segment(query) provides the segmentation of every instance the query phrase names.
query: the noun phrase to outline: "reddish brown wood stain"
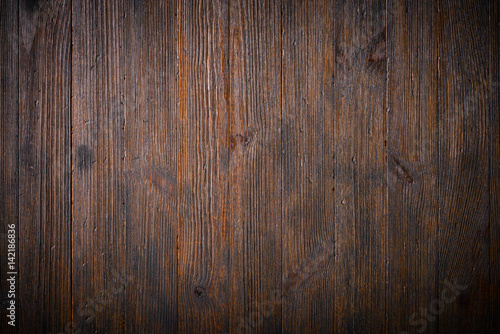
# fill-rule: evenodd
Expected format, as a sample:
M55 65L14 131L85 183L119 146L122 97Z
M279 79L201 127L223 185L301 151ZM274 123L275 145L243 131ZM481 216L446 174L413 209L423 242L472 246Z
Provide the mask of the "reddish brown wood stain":
M0 333L366 333L500 333L500 149L499 0L309 0L95 0L0 0L0 254L6 254L8 223L17 225L16 328L7 325L7 257L0 259Z

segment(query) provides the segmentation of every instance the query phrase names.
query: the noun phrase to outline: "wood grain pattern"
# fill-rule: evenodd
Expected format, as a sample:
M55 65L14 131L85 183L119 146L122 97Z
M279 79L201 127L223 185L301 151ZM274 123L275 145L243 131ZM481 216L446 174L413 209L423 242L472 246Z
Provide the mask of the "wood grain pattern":
M334 318L334 256L335 222L333 212L335 207L334 170L334 100L332 82L335 64L334 43L333 9L327 1L284 1L282 24L283 34L282 79L282 102L283 198L283 275L285 282L283 286L283 331L304 333L327 332L333 328Z
M19 186L19 305L19 332L29 332L33 327L42 333L51 330L62 331L65 323L71 320L71 262L71 213L70 209L71 181L71 127L70 110L71 66L70 57L71 43L70 16L71 10L69 2L61 0L48 3L33 1L19 3ZM46 312L39 312L40 308Z
M496 1L491 1L489 11L489 68L490 72L489 79L489 103L488 108L490 131L489 183L489 222L490 244L489 256L490 268L490 289L489 293L490 333L496 333L500 332L500 257L497 255L500 254L500 113L498 112L500 108L500 28L500 2Z
M179 132L180 140L178 180L179 184L178 280L179 331L189 333L222 332L228 330L228 269L229 265L228 176L227 158L229 145L228 130L229 109L228 37L228 1L179 1L178 49L181 54L180 58L178 84L179 112Z
M339 260L335 264L335 330L340 333L361 331L382 332L386 330L386 292L387 269L387 183L386 178L387 160L385 148L386 132L385 126L386 92L386 2L374 0L355 3L344 1L335 1L335 68L334 72L335 104L335 152L335 258Z
M429 307L429 303L437 297L437 230L439 219L438 203L439 133L438 123L437 68L438 64L437 1L390 1L388 9L388 79L389 83L388 130L387 150L388 158L388 174L389 274L388 296L396 296L388 306L388 322L394 332L406 331L411 332L421 330L430 333L437 332L438 322L426 321L422 309Z
M129 8L121 1L108 1L72 2L72 24L73 30L72 67L73 163L72 195L73 209L73 250L72 291L74 328L86 332L124 332L126 327L124 283L116 274L127 275L131 267L127 265L126 252L127 232L134 221L127 221L127 189L125 169L126 158L125 123L125 109L131 96L126 95L126 66L125 42L128 35L125 19L130 15Z
M178 113L176 91L177 56L176 29L177 21L175 17L177 10L175 1L141 1L128 2L127 26L131 29L125 33L129 36L124 44L126 64L123 68L124 83L126 83L124 125L125 129L127 184L126 192L127 260L129 271L134 278L127 289L127 329L139 333L173 332L177 326L178 311L177 306L177 232L178 225L177 170L179 146L178 135Z
M281 178L282 173L281 156L281 69L280 60L281 34L279 22L281 9L281 1L231 1L230 14L230 72L229 163L230 232L229 316L231 333L250 332L279 332L281 328Z
M16 1L1 0L0 5L0 237L0 254L5 254L0 260L0 318L5 320L0 322L0 333L10 333L14 332L6 322L10 300L8 296L10 287L7 283L8 262L7 256L8 244L8 225L15 223L18 234L19 210L19 155L18 151L19 113L18 104L19 98L19 61L18 8ZM16 252L15 266L19 265L18 252Z
M499 0L187 0L0 0L0 250L7 250L7 224L18 224L17 328L7 325L6 257L0 258L0 333L496 333L500 331L500 79Z
M482 37L488 33L488 1L460 1L440 3L439 26L441 33L439 44L439 89L439 184L438 261L439 293L446 287L445 280L465 287L459 296L447 306L439 318L439 332L487 332L489 325L488 299L489 283L489 226L488 157L489 153L488 84L488 40ZM456 57L457 52L461 52L461 58Z

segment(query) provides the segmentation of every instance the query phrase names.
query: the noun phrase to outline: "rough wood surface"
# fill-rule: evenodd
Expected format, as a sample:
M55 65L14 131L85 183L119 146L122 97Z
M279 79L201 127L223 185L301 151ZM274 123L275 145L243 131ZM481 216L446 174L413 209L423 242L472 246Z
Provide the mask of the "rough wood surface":
M18 249L19 260L18 281L18 329L20 333L33 332L62 331L66 323L71 321L72 255L71 184L71 9L69 1L42 2L22 1L19 5L19 148L19 194Z
M134 279L127 285L126 314L126 328L137 333L174 332L177 325L178 312L177 307L177 234L178 224L177 179L179 143L178 138L178 112L176 94L177 53L176 34L176 3L172 1L140 1L129 3L126 20L126 39L123 46L125 63L122 69L123 81L126 86L123 94L125 115L123 126L125 130L126 197L126 226L127 272Z
M500 331L500 57L499 0L187 0L0 0L0 254L7 254L7 224L17 224L17 327L7 325L8 291L6 257L0 259L0 333L496 333Z
M282 198L283 288L283 332L315 333L332 331L334 321L335 282L334 267L334 235L335 222L333 213L335 208L334 169L335 142L334 137L334 123L338 112L334 110L333 79L335 62L334 47L334 8L326 1L283 1L282 21L282 124L281 128L283 161Z
M490 289L489 293L490 323L490 333L500 333L500 255L500 215L500 111L500 28L500 1L490 1L489 18L489 68L490 72L489 77L489 101L488 110L490 130L490 146L489 173L489 192L490 196L489 207L489 220L490 242L489 260L490 264Z
M10 300L8 296L11 285L7 283L8 261L7 255L8 243L8 225L15 224L15 230L19 233L19 155L18 151L19 115L19 57L18 18L18 7L16 1L1 0L0 5L0 107L0 236L0 252L3 256L0 260L0 316L2 320L0 324L0 331L6 334L8 326L6 322ZM19 260L19 255L17 252L14 263L18 270Z
M123 332L127 328L125 314L126 307L124 289L128 289L115 273L125 274L133 268L126 256L127 252L126 242L127 232L134 219L127 220L127 188L131 187L125 172L126 155L125 114L126 107L132 109L134 96L127 95L126 83L136 78L128 78L125 49L125 42L130 38L126 19L130 17L129 7L118 1L72 1L72 158L72 198L73 226L72 231L73 243L72 252L73 266L72 273L73 327L84 332Z
M333 82L334 86L335 162L334 174L335 180L335 331L343 333L371 331L382 332L386 330L387 232L387 188L386 173L388 156L385 149L386 133L386 79L386 2L377 0L355 3L335 0L335 68Z
M229 175L230 223L228 233L230 237L229 308L230 332L281 332L281 261L282 257L281 240L282 167L281 98L281 27L280 23L281 1L231 1L230 14L230 101L228 169Z
M440 2L438 23L440 32L438 58L439 168L438 186L439 190L438 252L438 294L446 288L446 281L463 286L455 300L445 306L438 323L440 332L487 332L489 327L489 270L490 266L489 177L489 146L490 130L488 110L489 48L487 35L489 31L488 14L489 10L488 1L471 1ZM498 257L498 253L491 256Z
M223 332L228 330L228 284L229 262L228 177L229 121L229 96L228 43L229 35L228 18L229 2L225 0L207 1L196 1L180 1L177 14L179 19L178 29L179 69L177 87L178 101L179 135L178 180L179 186L178 275L179 331L189 333Z
M439 160L438 143L439 133L438 128L439 116L437 106L438 55L437 44L437 1L389 1L388 6L388 42L387 46L388 68L388 89L389 103L387 113L388 134L387 143L388 167L388 248L388 296L395 296L388 305L388 322L395 332L423 330L429 333L437 332L438 322L427 321L421 309L429 307L429 303L436 298L437 286L437 252L438 246L437 229L439 220L438 203L438 176Z

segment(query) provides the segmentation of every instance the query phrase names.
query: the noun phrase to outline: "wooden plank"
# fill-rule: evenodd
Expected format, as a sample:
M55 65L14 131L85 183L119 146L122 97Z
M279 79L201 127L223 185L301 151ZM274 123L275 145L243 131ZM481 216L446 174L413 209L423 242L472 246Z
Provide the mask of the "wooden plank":
M127 191L127 263L128 271L137 278L127 291L127 331L131 333L142 333L177 332L177 238L178 218L177 201L178 114L176 91L177 53L176 33L176 1L137 0L130 4L129 15L126 25L131 27L124 45L127 61L124 73L126 83L125 106Z
M489 181L490 197L489 201L490 215L489 227L490 231L490 249L489 253L490 267L490 291L489 295L490 305L490 333L500 333L500 259L498 255L500 252L500 112L500 67L500 1L491 0L489 12L489 38L490 94L489 114L490 136L490 174Z
M71 196L71 117L70 105L71 83L71 10L69 1L62 0L53 2L21 1L19 5L19 148L19 303L19 332L62 332L66 323L71 322Z
M281 119L281 37L280 25L281 1L249 1L231 1L230 16L230 116L229 121L230 141L228 154L230 210L230 230L229 327L231 333L264 332L273 333L281 331L281 177L282 173L281 158L281 137L280 133Z
M395 0L388 3L388 33L389 81L388 140L387 144L388 160L388 178L389 282L387 294L388 304L388 322L391 332L413 331L437 332L438 323L433 313L431 319L427 319L425 309L429 309L431 302L437 298L437 230L439 218L438 203L438 171L439 137L437 98L437 40L439 36L436 31L437 19L437 1L418 1Z
M337 0L335 4L335 48L336 48L334 77L335 139L334 149L335 159L335 257L338 261L335 265L335 330L340 333L351 332L383 332L386 328L386 322L387 222L386 201L387 197L385 136L386 60L385 40L386 36L386 10L385 1L378 0L353 2Z
M489 217L488 164L489 148L488 81L489 72L488 65L488 22L489 10L488 1L461 0L441 2L439 8L441 37L439 48L439 169L439 189L440 209L438 230L439 234L439 293L448 287L450 281L459 296L451 303L446 305L439 319L439 331L460 333L487 332L489 328Z
M177 0L19 1L0 0L0 249L6 250L8 223L18 223L18 327L13 331L2 321L0 332L194 332L459 332L500 332L500 290L500 229L499 2L495 0L414 1L408 0L313 0L309 1ZM0 304L7 306L6 258L0 260Z
M0 333L15 333L15 328L7 324L12 319L7 318L8 308L12 299L10 286L7 282L8 277L7 272L17 271L18 267L19 246L18 235L14 237L16 249L9 249L15 253L14 268L9 268L8 251L10 225L14 224L14 232L18 234L19 199L18 170L19 163L18 146L18 129L19 113L18 102L19 92L18 25L18 6L16 1L2 0L0 4L0 126L0 252L3 256L0 260L0 319ZM17 284L15 293L20 292ZM20 305L15 305L18 313ZM15 323L19 326L19 320Z
M283 58L283 98L282 120L283 180L283 328L284 332L316 333L333 331L334 327L335 274L333 261L334 257L335 226L334 213L335 203L334 170L334 89L332 80L335 64L334 27L334 2L325 0L303 2L285 1L283 7Z
M124 332L126 327L125 310L125 292L130 282L122 276L128 276L126 253L126 232L127 180L125 172L126 153L125 130L125 108L130 106L134 96L128 96L125 85L127 78L127 44L129 27L125 19L130 17L129 7L122 0L108 1L72 1L72 14L73 44L72 52L73 128L72 144L73 192L73 303L74 327L84 332Z
M179 1L177 15L179 20L178 29L179 70L177 95L179 100L179 139L178 181L179 195L178 270L178 290L179 332L194 333L223 332L228 329L228 264L229 256L228 240L228 165L227 161L229 144L228 131L229 110L228 37L228 2L224 0L216 1Z

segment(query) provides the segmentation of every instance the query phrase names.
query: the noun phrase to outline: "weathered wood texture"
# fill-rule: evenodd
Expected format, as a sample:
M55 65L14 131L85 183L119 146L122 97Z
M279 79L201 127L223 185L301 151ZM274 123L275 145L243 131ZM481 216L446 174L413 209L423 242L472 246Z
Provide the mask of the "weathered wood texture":
M178 38L179 60L177 89L179 108L178 112L179 124L179 156L177 177L179 186L178 270L179 331L188 333L197 332L223 332L228 330L229 223L228 218L228 200L229 98L228 43L229 35L228 18L229 2L225 0L213 1L179 1L178 13Z
M444 280L464 286L464 289L455 301L446 306L439 319L439 331L462 332L487 332L489 325L489 252L490 246L489 223L489 141L490 135L488 97L490 74L489 66L488 25L489 1L455 1L439 3L438 29L440 30L438 67L439 165L438 277L438 293L445 289Z
M132 269L133 260L127 259L126 234L135 220L127 220L127 189L132 187L134 183L127 184L125 145L125 115L127 106L131 110L138 109L133 103L134 96L127 95L126 84L137 78L128 76L134 72L126 65L127 56L123 50L125 42L131 38L126 19L130 19L129 7L118 1L91 1L87 2L73 1L72 6L72 163L72 219L73 257L72 276L73 328L86 332L123 332L126 327L125 311L127 306L120 282L116 282L115 271L122 273Z
M229 289L229 333L249 331L274 333L281 331L281 268L282 264L281 231L282 176L281 91L281 1L230 1L230 46L229 69L230 81L229 150L228 154L230 215L229 214L230 256Z
M283 311L282 320L283 332L327 332L333 330L335 289L334 254L335 225L334 216L336 193L334 188L335 160L334 121L335 116L332 80L335 65L334 44L334 4L326 1L284 1L282 13L282 112L281 132L283 161L282 213L283 275L284 279L282 295Z
M123 272L133 280L127 282L125 306L126 329L138 333L173 332L177 326L177 231L178 225L177 172L179 146L178 137L178 113L176 93L177 53L176 36L176 1L141 1L125 4L124 38L122 49L124 64L120 67L124 91L121 96L124 106L123 128L125 132L124 143L125 173L124 194L126 217L123 223L126 227L126 265Z
M386 327L387 235L387 184L386 180L387 158L385 149L386 131L385 127L386 101L386 1L373 0L354 3L347 1L335 1L335 66L333 82L334 88L334 104L335 194L335 330L341 333L362 332L368 329L374 332L384 332Z
M71 12L70 1L24 2L19 3L18 41L19 45L19 141L19 166L18 273L18 329L20 333L62 331L65 323L71 320L72 274L71 165Z
M490 132L489 187L489 220L490 242L489 260L490 266L490 288L489 295L490 333L500 333L500 224L500 119L500 22L500 1L490 1L489 20L489 68L488 85L489 99L488 109Z
M7 308L9 304L8 293L10 285L7 281L9 271L7 267L8 225L15 224L16 231L19 231L19 155L18 151L19 115L18 103L19 99L19 49L18 26L18 7L16 2L1 0L0 5L0 112L0 235L0 252L3 256L0 260L0 312L2 333L7 327ZM19 263L18 255L14 262L17 267Z
M437 286L437 262L439 207L438 203L439 133L439 114L437 106L438 56L438 2L412 1L388 1L387 47L388 67L388 102L387 119L388 129L387 148L388 170L388 246L390 251L388 261L388 296L398 296L388 300L388 321L391 331L398 332L404 330L425 330L429 333L437 333L438 322L421 321L422 315L421 308L429 308L429 303L436 298Z
M500 329L500 37L498 0L186 0L0 0L0 302L0 333L498 333ZM8 223L17 225L16 328L7 324L8 289L6 251Z

